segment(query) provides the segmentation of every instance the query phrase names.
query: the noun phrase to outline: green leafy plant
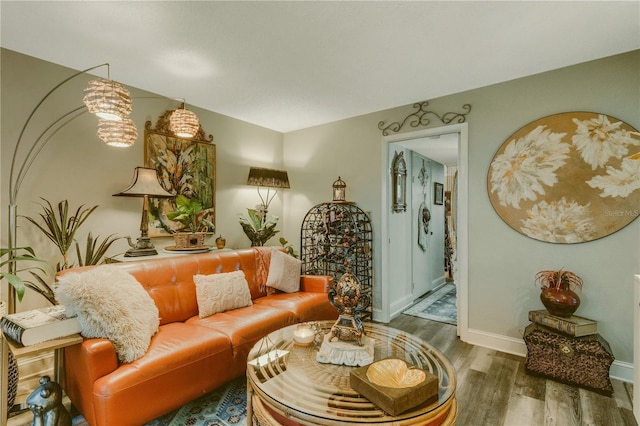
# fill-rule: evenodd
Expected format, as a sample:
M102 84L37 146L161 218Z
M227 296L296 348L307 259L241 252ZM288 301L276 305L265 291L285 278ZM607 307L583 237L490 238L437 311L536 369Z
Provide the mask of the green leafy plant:
M16 291L17 299L21 302L24 296L25 291L27 287L34 288L38 288L38 284L24 280L16 274L20 272L29 271L35 278L41 278L32 271L34 269L45 272L43 268L30 265L23 268L18 268L19 263L26 262L46 262L43 260L36 258L34 251L31 247L20 247L12 250L7 248L0 248L0 268L3 269L10 265L14 265L14 273L0 271L0 280L5 279ZM53 292L49 286L45 284L51 296ZM15 254L10 256L11 251Z
M39 229L55 244L63 258L63 264L58 263L56 268L58 271L70 267L68 260L68 252L74 241L75 234L79 228L94 211L98 205L85 209L83 204L77 208L74 214L69 214L69 204L67 200L60 201L57 206L57 214L52 205L48 200L41 198L46 204L40 204L43 210L39 215L45 225L42 225L32 218L26 216L24 217Z
M94 240L91 232L89 232L86 243L84 259L81 252L80 246L76 241L76 255L78 260L79 266L96 265L100 263L104 257L107 251L113 243L123 237L116 237L114 233L106 237L101 241L97 238Z
M553 288L559 290L570 289L572 290L576 288L581 289L583 286L583 279L573 272L562 269L557 270L544 270L537 273L534 281L539 284L541 288Z
M205 231L215 229L213 223L205 218L206 212L203 208L201 202L196 198L189 198L184 195L178 195L176 198L176 210L166 214L169 219L180 223L191 232Z
M239 214L239 220L244 232L250 240L252 246L262 246L271 238L276 235L279 231L274 228L277 226L278 217L274 216L268 216L265 214L261 214L255 209L247 209L247 214Z
M279 237L279 241L282 247L284 247L286 253L298 259L298 255L295 251L293 247L284 237Z

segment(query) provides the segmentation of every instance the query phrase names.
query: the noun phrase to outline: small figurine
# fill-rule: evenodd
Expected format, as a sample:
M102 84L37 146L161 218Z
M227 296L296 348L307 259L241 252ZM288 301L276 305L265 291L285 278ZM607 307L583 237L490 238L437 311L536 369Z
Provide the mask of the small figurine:
M364 334L364 330L362 322L360 318L360 313L367 308L370 302L370 298L366 294L362 294L360 284L355 276L349 273L345 273L340 279L335 287L329 290L328 296L330 303L338 309L339 317L331 329L330 341L338 340L355 342L362 347L362 337Z
M72 426L72 421L71 416L62 403L62 389L59 384L50 380L49 376L44 376L39 379L40 386L31 393L26 400L27 404L34 415L32 426Z

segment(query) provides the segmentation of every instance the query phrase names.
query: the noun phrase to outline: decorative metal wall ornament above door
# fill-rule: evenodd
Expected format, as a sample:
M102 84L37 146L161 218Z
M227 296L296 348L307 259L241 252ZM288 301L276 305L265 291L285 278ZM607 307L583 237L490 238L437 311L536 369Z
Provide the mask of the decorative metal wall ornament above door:
M429 103L427 100L413 104L415 110L401 121L397 121L386 125L386 121L380 121L378 127L382 132L383 136L388 136L390 132L398 133L407 123L412 127L415 128L421 126L425 127L431 124L431 117L435 117L444 124L459 123L463 123L466 121L466 117L471 111L471 104L465 104L461 107L467 112L448 112L441 115L434 111L428 110Z

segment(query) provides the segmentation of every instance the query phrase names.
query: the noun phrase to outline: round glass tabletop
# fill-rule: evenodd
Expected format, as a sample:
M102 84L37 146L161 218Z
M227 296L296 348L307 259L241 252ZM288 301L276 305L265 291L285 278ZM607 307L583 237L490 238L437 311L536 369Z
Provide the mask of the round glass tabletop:
M258 397L262 403L284 417L303 424L370 423L381 423L403 421L402 424L429 424L431 420L437 420L437 424L456 416L457 408L455 401L455 372L451 364L442 353L418 337L402 331L374 323L364 323L365 335L375 340L374 361L389 358L403 359L409 364L434 374L440 380L437 400L432 399L396 416L389 415L352 389L350 385L350 371L355 367L322 363L315 359L320 345L305 347L293 344L293 332L298 325L289 326L274 332L257 342L250 352L248 359L247 376L250 385L248 389ZM320 335L330 332L333 321L315 322Z

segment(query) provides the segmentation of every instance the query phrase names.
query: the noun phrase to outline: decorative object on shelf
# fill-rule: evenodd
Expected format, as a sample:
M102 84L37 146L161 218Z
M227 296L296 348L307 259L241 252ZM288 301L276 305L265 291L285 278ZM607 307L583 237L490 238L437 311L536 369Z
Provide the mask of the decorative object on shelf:
M340 175L336 181L335 180L332 186L333 190L333 202L345 202L346 200L346 183L342 180Z
M332 328L330 334L330 340L354 341L362 347L362 338L364 334L364 328L360 317L362 311L369 307L370 303L370 297L366 294L362 294L360 284L355 276L349 273L345 273L334 287L329 290L328 297L331 304L337 308L339 316Z
M300 346L310 346L314 344L315 338L315 332L309 324L304 323L302 324L298 324L295 329L293 333L293 337L294 343Z
M542 289L540 296L541 301L548 311L553 315L564 318L570 317L578 308L581 302L579 296L574 290L583 288L583 279L573 272L561 269L559 270L544 270L537 273L535 279Z
M437 205L443 205L444 203L444 188L442 183L434 182L434 204Z
M501 219L517 232L534 239L547 242L566 244L586 242L607 236L623 228L640 215L640 181L637 177L640 170L640 141L635 138L637 131L627 123L608 115L590 112L568 112L541 118L524 126L508 138L497 151L490 165L487 181L490 202Z
M163 248L163 251L167 253L189 253L191 254L204 253L208 252L212 250L212 246L206 244L199 247L186 247L168 246Z
M143 208L140 228L141 236L134 245L130 237L127 237L131 248L125 254L126 257L134 257L152 255L158 254L148 235L148 223L149 197L166 198L174 198L173 194L165 190L160 184L156 170L151 168L136 167L133 180L129 187L113 196L139 197L143 197Z
M221 236L223 235L219 235L215 240L215 242L217 249L221 249L225 247L226 243L226 239Z
M175 111L167 110L158 119L154 128L148 120L145 126L145 166L157 170L161 186L167 191L175 195L184 195L189 198L195 198L201 202L205 215L211 226L206 232L215 232L216 215L215 196L216 150L212 134L206 137L202 127L198 125L198 130L192 138L185 138L177 137L170 128L169 122L171 114ZM149 237L169 236L183 226L167 218L166 212L176 210L175 200L168 198L155 198L150 201L149 208Z
M172 112L169 118L169 127L176 137L189 139L194 138L198 131L200 126L199 120L195 113L186 109L184 101L182 102L179 108Z
M393 212L398 213L405 212L407 207L406 200L406 188L407 168L403 151L399 152L396 152L392 161L392 167L393 201Z
M436 117L439 120L444 124L449 124L453 122L458 123L463 123L466 121L466 117L471 111L471 104L465 104L461 107L466 112L448 112L441 115L428 109L429 105L429 101L423 101L413 104L415 111L410 114L401 121L389 123L387 126L385 121L381 121L378 123L378 127L382 132L383 136L387 136L391 132L397 133L402 129L407 122L413 129L421 126L425 127L431 124L430 116Z
M328 202L319 204L310 209L304 217L301 229L301 251L300 258L302 263L301 270L303 274L320 275L331 275L337 284L343 274L349 272L357 278L361 287L361 293L371 298L373 293L373 235L371 222L367 214L354 203L350 202L338 203ZM371 304L363 313L361 319L371 319Z
M290 186L287 172L282 170L270 169L265 168L251 167L249 173L247 181L247 185L256 186L262 205L256 206L256 210L264 214L263 219L266 217L270 203L277 193L277 189L289 189ZM264 198L260 191L261 186L268 189ZM273 195L270 195L270 189L274 189Z
M33 391L27 398L26 402L34 416L32 425L37 426L72 426L72 419L70 414L62 403L63 393L61 386L57 383L50 380L49 376L42 376L39 381L40 386Z
M206 235L206 231L210 229L215 229L215 226L208 220L205 212L199 200L195 198L189 198L183 195L178 195L175 200L176 206L176 210L167 212L167 216L170 220L181 223L184 228L177 231L173 234L177 249L188 248L202 248L204 244L204 240Z

